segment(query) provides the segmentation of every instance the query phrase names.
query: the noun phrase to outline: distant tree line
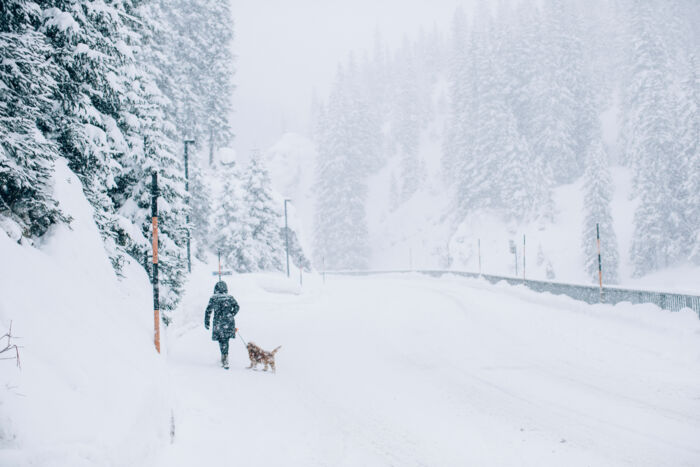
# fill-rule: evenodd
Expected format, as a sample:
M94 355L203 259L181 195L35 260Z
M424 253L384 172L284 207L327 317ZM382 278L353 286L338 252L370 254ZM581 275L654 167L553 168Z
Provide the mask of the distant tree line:
M458 8L448 34L438 30L421 33L392 51L378 39L373 53L350 58L340 66L328 99L313 109L314 135L318 148L317 187L318 197L315 228L316 261L324 257L328 268L365 267L370 255L366 218L368 178L389 163L391 170L391 208L404 204L422 185L427 175L420 152L441 148L444 189L453 198L451 215L462 220L481 208L499 212L506 223L529 221L544 223L554 221L557 216L552 197L553 188L584 178L584 251L588 273L596 279L595 224L601 226L607 283L617 281L618 255L610 204L613 190L610 168L612 162L630 167L634 176L634 196L639 201L634 218L634 236L630 254L636 276L689 259L700 264L700 128L697 50L699 43L696 25L700 23L700 6L691 0L633 0L581 2L570 0L544 0L540 2L501 2L496 10L483 1L470 16ZM601 131L601 113L618 103L619 159L611 162Z

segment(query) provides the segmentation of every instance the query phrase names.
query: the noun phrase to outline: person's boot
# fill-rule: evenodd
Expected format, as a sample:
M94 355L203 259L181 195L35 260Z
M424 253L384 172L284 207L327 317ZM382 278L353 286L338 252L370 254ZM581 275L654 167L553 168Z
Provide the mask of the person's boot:
M224 369L229 369L228 356L227 354L223 354L221 359L222 365Z

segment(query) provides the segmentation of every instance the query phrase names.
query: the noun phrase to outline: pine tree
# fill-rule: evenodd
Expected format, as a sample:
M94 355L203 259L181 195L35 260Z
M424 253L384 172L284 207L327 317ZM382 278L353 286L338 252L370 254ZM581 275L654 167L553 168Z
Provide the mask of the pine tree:
M233 137L230 120L232 109L231 99L234 89L232 78L234 74L232 49L231 45L233 38L233 22L230 2L217 0L205 0L202 9L207 12L205 23L201 26L203 31L207 33L207 46L199 52L206 71L203 82L200 83L206 98L204 111L206 116L206 120L209 149L209 164L213 165L215 150L229 145Z
M679 128L683 129L679 141L679 146L683 162L684 180L681 188L686 199L682 216L683 222L683 242L690 248L690 257L696 264L700 264L700 127L700 74L695 56L690 56L688 62L687 75L683 82L683 98L681 107Z
M193 158L190 167L190 218L192 239L195 243L195 256L201 260L204 260L206 251L211 249L211 235L212 195L209 186L205 179L205 173L201 167L198 158Z
M217 201L213 217L211 239L212 237L212 249L221 252L223 263L239 272L250 272L257 269L256 253L251 246L250 238L252 234L251 225L245 208L243 204L242 178L234 163L226 163L220 162L218 173L224 185Z
M66 78L59 81L56 108L60 110L60 121L55 136L59 151L68 161L69 167L81 180L85 195L94 208L94 217L115 270L119 272L124 259L121 243L119 222L112 193L120 198L122 189L117 180L133 155L130 135L137 133L138 119L133 116L130 100L130 84L135 68L131 31L122 20L130 16L132 6L130 2L107 3L100 1L85 3L79 0L55 0L46 3L41 29L53 49L53 58Z
M585 268L586 272L591 279L598 282L597 224L600 228L603 280L607 284L615 284L618 280L618 256L617 243L610 205L613 192L612 180L609 172L608 159L599 136L590 144L584 177L584 217L582 239L582 244Z
M315 257L318 264L325 260L325 265L327 269L365 268L369 258L368 236L365 205L367 193L366 178L366 166L353 157L356 153L355 139L349 129L353 127L352 116L346 111L349 109L344 69L340 68L327 104L325 114L320 126L315 190L317 195L314 228Z
M396 103L395 134L401 160L402 200L404 201L411 197L419 188L424 174L424 168L419 155L419 151L421 124L420 93L417 85L418 71L416 67L416 60L408 43L406 39L401 51L402 61L400 68L399 81L396 93Z
M307 271L310 271L312 266L309 260L306 256L300 242L296 231L291 228L288 228L288 238L285 234L285 227L280 227L280 243L286 247L286 242L289 241L289 250L290 262L298 267Z
M674 104L669 88L668 54L653 23L654 14L651 6L643 2L636 2L633 21L635 38L631 78L628 88L634 98L627 98L626 119L626 159L633 169L634 183L640 201L634 217L634 237L630 252L636 276L670 265L676 259L673 241L673 227L677 218L677 205L673 195L671 171L673 165L679 163L677 144L675 140L672 119Z
M255 258L255 270L266 271L282 270L282 259L284 255L284 244L280 242L280 221L281 217L272 195L271 181L266 167L260 157L253 157L244 175L244 205L248 208L247 219L251 235L247 238L246 248L250 249Z
M61 74L60 70L50 59L52 51L41 33L37 31L41 20L41 10L34 1L8 0L0 10L0 215L7 216L18 224L23 234L28 237L42 236L52 224L66 219L59 210L53 198L50 181L57 150L55 143L43 135L56 130L57 122L52 103L58 91L57 79Z
M442 167L445 180L449 183L455 182L458 178L458 167L469 151L470 147L472 125L469 119L472 110L469 90L471 84L478 78L472 75L474 69L469 67L469 53L467 49L467 20L463 10L459 7L454 14L452 25L452 47L450 55L450 112L443 147Z
M193 138L199 147L208 147L210 165L217 149L228 145L233 137L230 122L232 107L230 97L233 91L233 59L231 49L233 37L233 21L228 3L215 0L158 0L157 15L166 26L159 36L159 62L166 73L160 77L159 83L165 94L173 103L172 111L178 132L181 138Z

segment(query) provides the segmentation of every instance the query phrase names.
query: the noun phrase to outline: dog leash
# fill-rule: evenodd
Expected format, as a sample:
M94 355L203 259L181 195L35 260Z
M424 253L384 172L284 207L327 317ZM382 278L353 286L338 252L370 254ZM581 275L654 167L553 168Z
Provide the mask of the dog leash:
M247 344L242 336L238 330L238 328L236 328L236 332L240 338L243 344L247 347Z

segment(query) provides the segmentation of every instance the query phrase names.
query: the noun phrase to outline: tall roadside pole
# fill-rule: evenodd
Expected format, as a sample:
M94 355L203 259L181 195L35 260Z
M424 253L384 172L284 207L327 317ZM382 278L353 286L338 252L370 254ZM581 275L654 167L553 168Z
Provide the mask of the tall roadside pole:
M287 208L287 203L291 201L290 199L285 199L284 202L285 225L285 237L286 259L286 267L287 277L291 276L290 275L289 258L289 246L288 231Z
M598 222L596 225L597 240L598 260L599 283L600 297L600 302L603 302L602 273L602 264L601 253L600 234L600 230Z
M188 145L196 143L193 139L184 140L184 158L185 180L185 186L187 194L188 194L187 201L188 208L186 214L186 221L187 243L187 254L188 272L191 272L191 236L190 229L189 206L189 183L188 160Z
M152 247L153 251L152 255L153 267L152 277L153 293L154 315L154 342L157 352L160 353L160 320L159 299L158 276L158 214L157 199L159 194L157 178L157 172L153 171L152 175L151 198L152 232Z
M480 239L478 239L478 267L479 275L483 274L482 273L481 254L481 250Z
M523 281L527 280L526 279L526 237L524 233L523 238Z

